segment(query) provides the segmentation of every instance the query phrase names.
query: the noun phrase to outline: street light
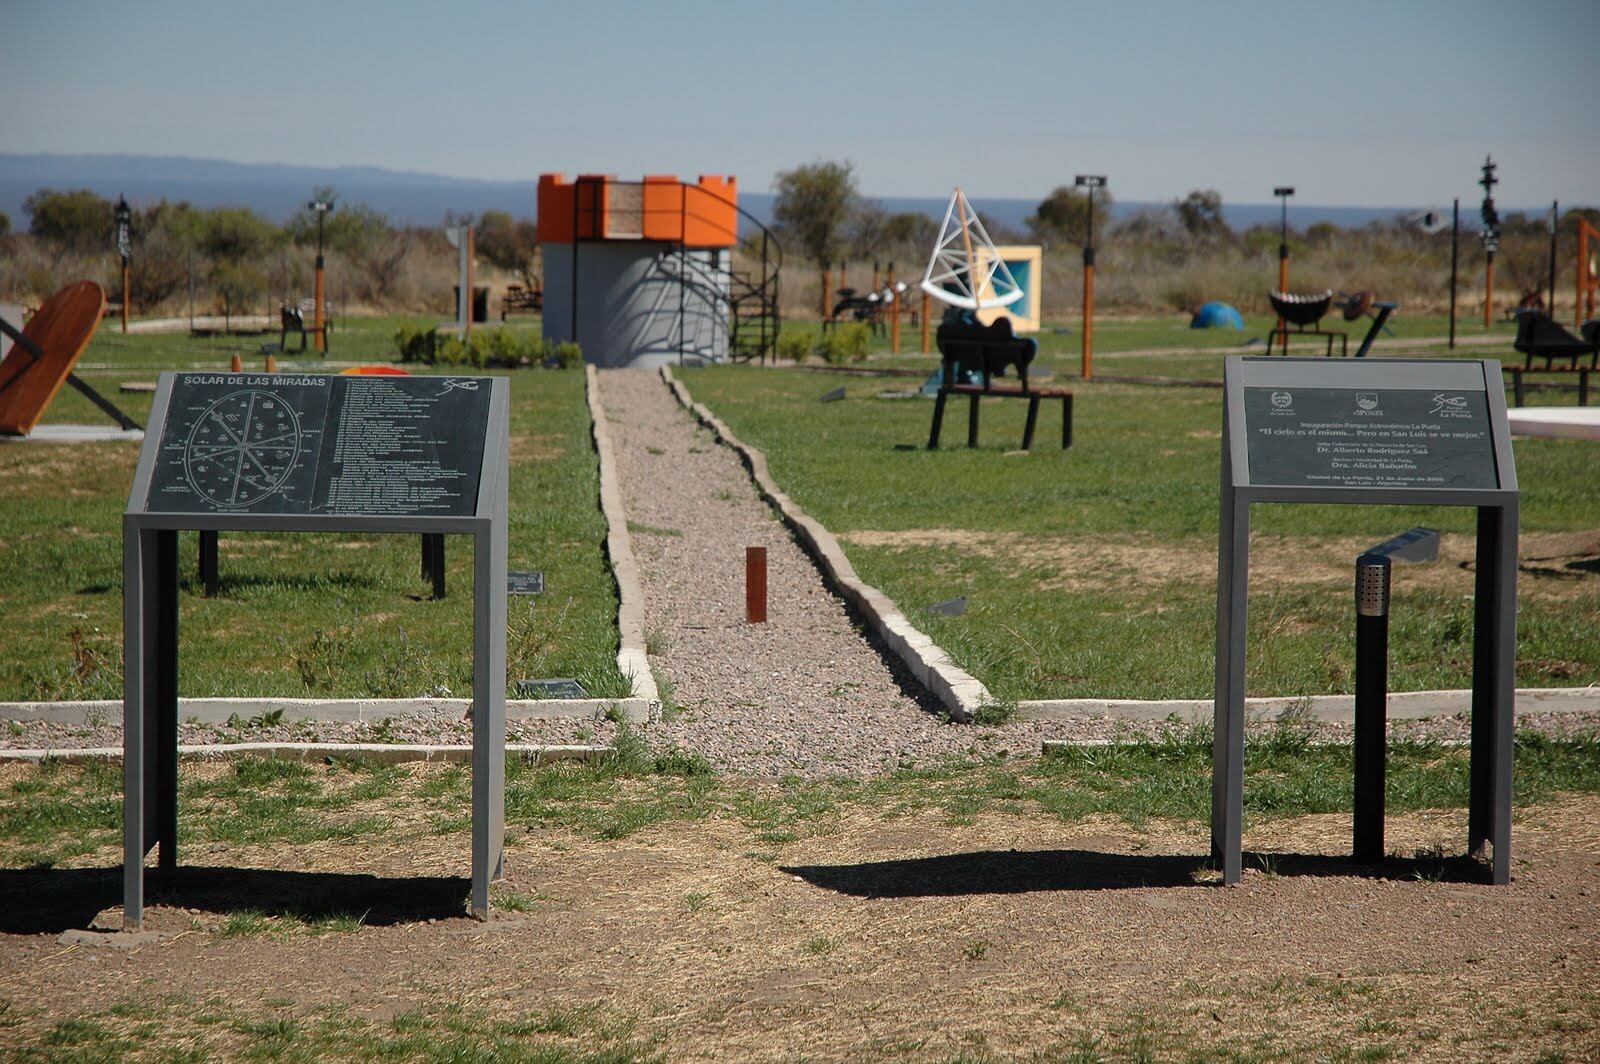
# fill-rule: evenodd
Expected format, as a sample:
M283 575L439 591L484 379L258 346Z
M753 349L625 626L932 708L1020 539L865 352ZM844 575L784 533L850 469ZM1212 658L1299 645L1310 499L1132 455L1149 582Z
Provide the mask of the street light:
M1094 244L1094 212L1095 190L1106 186L1107 178L1103 175L1075 175L1075 186L1088 188L1088 208L1086 234L1083 250L1083 323L1081 343L1081 375L1086 380L1092 378L1093 338L1093 306L1095 259Z
M1280 233L1278 291L1287 295L1288 291L1288 267L1289 253L1287 241L1287 199L1295 194L1295 188L1290 186L1274 187L1273 194L1280 199ZM1280 334L1282 349L1286 355L1288 339L1287 324L1280 316L1277 323L1277 329Z
M121 331L125 334L128 330L130 291L131 229L131 210L124 197L119 194L119 200L114 210L116 248L121 260Z
M315 199L307 203L307 208L316 214L318 225L317 255L315 265L314 306L314 330L317 351L325 353L326 347L324 325L325 318L324 245L324 219L334 206L332 199L327 200Z

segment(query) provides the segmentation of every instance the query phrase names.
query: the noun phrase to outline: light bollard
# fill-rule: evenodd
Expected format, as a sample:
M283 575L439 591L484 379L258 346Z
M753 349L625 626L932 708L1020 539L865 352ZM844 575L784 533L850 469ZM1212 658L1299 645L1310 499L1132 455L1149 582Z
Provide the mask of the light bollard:
M1354 730L1353 854L1358 861L1371 862L1383 858L1386 773L1386 714L1388 655L1388 620L1391 586L1391 560L1386 554L1366 553L1357 558L1355 583L1356 625Z

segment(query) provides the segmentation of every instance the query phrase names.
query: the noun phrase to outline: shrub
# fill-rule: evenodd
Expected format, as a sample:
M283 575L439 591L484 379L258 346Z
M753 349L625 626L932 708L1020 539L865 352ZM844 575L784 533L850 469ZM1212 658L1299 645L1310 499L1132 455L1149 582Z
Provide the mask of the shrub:
M565 341L554 345L550 352L550 358L555 364L558 369L569 369L581 366L583 362L583 358L580 345L571 341Z
M819 346L819 351L824 361L831 365L865 360L870 336L869 328L865 323L853 322L835 327L824 335Z
M430 364L435 361L439 335L433 327L402 326L395 334L395 343L402 362L412 362Z
M776 354L781 359L788 359L797 364L802 364L807 361L813 352L813 340L810 334L792 330L780 333L776 345Z

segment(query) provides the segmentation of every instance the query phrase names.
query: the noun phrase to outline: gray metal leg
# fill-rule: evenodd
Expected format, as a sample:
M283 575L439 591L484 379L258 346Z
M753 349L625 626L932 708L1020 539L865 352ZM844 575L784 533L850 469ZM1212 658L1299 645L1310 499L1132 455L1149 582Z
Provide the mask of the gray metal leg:
M1509 883L1514 724L1517 543L1518 507L1514 504L1500 508L1483 507L1478 510L1477 552L1475 582L1475 610L1468 851L1481 856L1487 843L1493 847L1492 879L1496 883Z
M1244 692L1247 634L1248 551L1250 518L1249 504L1237 501L1232 490L1224 489L1220 519L1214 725L1212 817L1212 856L1221 865L1225 884L1237 883L1242 875L1242 810L1244 743ZM1230 477L1225 459L1223 475L1225 485ZM1236 557L1242 563L1236 570L1232 562Z
M928 449L938 449L944 413L948 392L942 389L937 394L929 440Z
M504 836L506 621L507 545L504 526L490 522L475 538L475 566L473 730L473 815L471 913L481 921L490 918L490 882L504 875ZM500 512L504 514L506 503L502 498Z
M1025 451L1031 449L1036 426L1039 407L1041 401L1039 397L1035 396L1029 399L1022 446Z
M443 534L423 534L421 538L422 542L422 560L421 569L423 578L430 581L432 586L432 597L437 600L446 596L445 568L445 538Z
M219 533L214 530L209 531L203 530L198 533L198 574L203 586L204 597L216 597L219 592L220 575L219 570Z
M142 924L144 905L144 858L154 844L161 843L160 862L163 869L173 868L176 860L177 592L178 560L176 531L140 531L124 525L124 928L136 931Z
M968 434L968 448L974 448L978 447L979 423L979 396L975 393L969 395Z

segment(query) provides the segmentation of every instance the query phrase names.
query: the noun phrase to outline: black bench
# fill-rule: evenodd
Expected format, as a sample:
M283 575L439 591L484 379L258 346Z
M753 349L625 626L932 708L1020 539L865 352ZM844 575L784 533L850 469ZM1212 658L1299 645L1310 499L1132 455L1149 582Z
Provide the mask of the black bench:
M329 337L333 324L331 315L326 304L324 306L324 317L322 326L305 324L308 314L314 318L314 303L308 307L304 301L299 308L283 306L280 311L280 340L279 349L286 351L286 337L291 330L300 333L300 353L307 349L308 334L322 334L322 349L325 353L330 347Z
M945 407L949 395L965 395L969 398L968 447L977 447L980 399L987 397L1026 399L1029 404L1021 449L1030 450L1042 399L1061 399L1063 412L1062 448L1071 447L1072 404L1073 394L1070 389L1054 388L1035 389L1028 386L1028 367L1037 353L1034 341L1013 335L1010 319L1002 316L991 326L962 322L941 323L935 336L942 358L941 381L936 399L928 449L938 449ZM1020 388L995 388L993 381L1014 367L1018 375ZM976 376L982 383L966 383L968 378Z
M502 303L500 318L503 323L508 314L518 312L536 313L542 311L543 293L541 288L530 288L516 283L508 284Z
M1588 321L1580 328L1580 336L1575 336L1542 310L1522 309L1516 315L1517 333L1512 345L1516 351L1524 355L1524 365L1502 367L1512 375L1514 406L1523 406L1524 389L1523 378L1526 373L1558 372L1575 372L1578 376L1578 405L1587 406L1590 375L1595 372L1600 361L1600 319ZM1554 364L1557 359L1565 359L1568 365L1558 366ZM1543 367L1533 365L1536 358L1543 359ZM1587 358L1588 365L1581 364Z

